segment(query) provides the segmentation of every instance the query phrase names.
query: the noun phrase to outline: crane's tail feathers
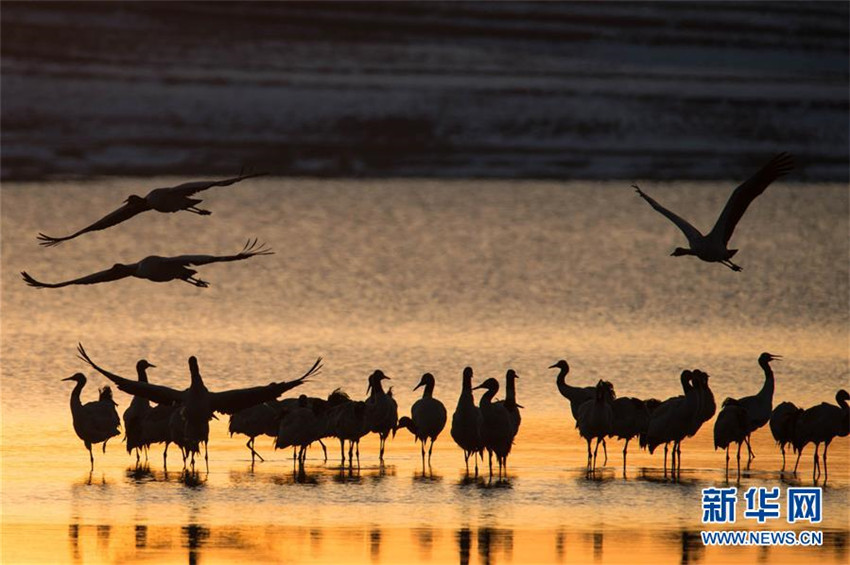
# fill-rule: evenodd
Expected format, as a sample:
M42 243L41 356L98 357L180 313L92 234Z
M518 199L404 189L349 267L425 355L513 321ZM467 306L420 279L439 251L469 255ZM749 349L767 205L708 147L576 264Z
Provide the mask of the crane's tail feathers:
M61 238L55 238L39 232L36 238L39 240L39 244L46 247L50 247L58 245L67 240L72 238L67 237Z

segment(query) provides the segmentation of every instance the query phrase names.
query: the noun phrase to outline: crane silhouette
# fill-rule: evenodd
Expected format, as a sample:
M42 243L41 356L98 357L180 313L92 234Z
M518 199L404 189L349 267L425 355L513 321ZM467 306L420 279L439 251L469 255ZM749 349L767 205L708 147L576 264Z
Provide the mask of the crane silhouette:
M577 421L579 407L586 402L594 398L596 393L596 386L578 387L571 386L566 383L566 378L570 371L570 366L566 360L562 359L549 367L560 369L556 379L556 383L560 394L570 402L570 407L573 418ZM603 465L607 464L607 447L604 437L602 443L604 454L604 460Z
M90 455L91 468L93 469L94 461L92 450L92 444L103 443L102 449L104 453L109 439L120 434L120 422L110 387L106 386L99 390L99 399L82 405L81 398L81 392L87 381L86 377L81 373L76 373L70 377L61 380L66 381L75 381L76 383L70 397L70 405L75 433L83 442Z
M210 211L196 208L203 200L190 198L190 196L213 187L219 187L228 186L253 177L262 176L268 173L255 173L218 181L199 181L186 183L173 187L160 188L150 191L146 196L130 195L125 201L124 205L88 226L68 236L62 237L54 237L39 233L37 237L40 241L40 245L48 247L55 246L89 232L103 230L123 222L143 212L150 210L166 213L172 213L185 210L200 215L211 215Z
M126 449L128 454L136 450L136 464L139 465L140 461L140 451L144 450L146 462L148 458L148 444L144 438L143 425L145 419L151 409L150 403L147 399L140 397L133 397L130 404L123 414L123 420L124 424ZM136 367L139 382L148 382L146 370L156 366L143 359L137 362Z
M261 435L267 435L271 437L277 437L280 415L280 409L272 402L264 402L236 412L230 416L228 430L231 437L235 433L246 435L249 439L246 444L251 453L253 466L256 457L263 461L265 460L254 448L255 438Z
M680 465L681 453L680 444L692 428L694 419L699 409L699 392L693 384L693 371L685 370L679 375L684 395L669 398L658 405L651 413L646 435L642 439L641 447L648 447L651 455L659 445L664 444L664 472L666 477L668 444L673 443L671 459L671 474L675 477ZM678 456L679 466L676 465Z
M623 472L625 477L628 444L630 440L647 431L650 414L645 401L634 397L616 397L611 404L613 417L607 437L614 437L625 440L623 451Z
M507 459L513 444L515 425L510 413L506 406L501 402L492 402L499 389L499 382L493 378L489 378L473 389L486 389L479 402L479 407L482 415L481 438L484 446L488 452L490 478L492 478L492 456L494 452L497 457L499 478L507 477Z
M266 248L264 244L257 245L257 240L249 240L240 252L234 255L219 256L211 255L184 255L172 257L149 256L135 263L129 264L116 263L111 268L78 278L58 283L44 283L37 280L25 271L20 272L27 285L37 288L57 288L73 285L87 285L114 281L129 277L134 277L155 282L167 282L175 280L181 280L201 288L209 287L209 283L195 277L197 271L188 267L220 262L238 261L256 256L273 254L274 252Z
M471 455L474 460L475 474L478 475L478 466L477 457L482 453L484 448L481 436L482 415L479 407L475 405L472 385L473 371L471 367L465 367L462 374L462 389L452 419L450 434L455 443L463 450L467 476L469 472L468 460Z
M378 433L380 440L379 461L383 464L386 441L391 432L396 428L398 419L397 403L392 396L383 390L382 381L390 378L380 370L375 370L369 377L367 391L370 395L365 402L364 419L368 432Z
M741 476L740 463L741 447L746 441L749 424L749 416L746 409L738 400L726 397L714 425L714 449L725 448L726 476L728 480L729 464L729 444L737 443L737 477L739 481Z
M442 402L432 397L435 386L435 377L430 373L424 373L414 390L424 387L422 397L414 403L411 409L411 417L402 417L398 422L397 428L404 427L408 429L421 444L421 453L423 470L425 466L425 450L426 444L429 438L431 442L428 452L428 465L430 466L433 447L434 443L446 425L447 417L446 409Z
M284 449L290 447L298 448L297 460L299 468L303 471L308 446L315 441L320 441L324 433L324 426L319 413L324 410L324 405L315 404L311 406L307 395L301 394L297 400L297 405L289 409L285 415L280 419L277 436L275 443L275 449Z
M692 255L706 262L718 262L735 271L742 271L741 267L735 264L730 260L739 250L726 248L736 226L752 201L762 193L775 180L791 171L794 167L793 158L787 153L779 153L754 175L734 190L711 231L705 236L687 221L661 205L641 190L636 184L632 185L640 196L645 200L657 211L674 223L685 234L690 248L677 247L671 255L676 256Z
M356 448L357 465L359 469L359 443L362 437L370 432L365 420L366 410L366 402L353 400L344 392L338 389L331 394L337 397L327 415L327 430L329 434L339 439L341 452L341 462L340 469L344 469L345 459L345 441L349 441L349 469L353 468L354 457Z
M521 419L520 408L523 407L516 402L516 380L520 378L513 369L508 369L506 373L505 397L504 404L510 415L512 423L514 436L518 435L518 431L521 424Z
M789 444L793 445L796 422L800 415L804 410L796 406L794 403L786 401L781 403L774 408L769 421L769 425L772 435L779 446L782 456L782 465L781 472L785 472L786 462L786 452L785 447Z
M195 453L199 453L198 444L203 443L205 448L205 461L208 469L208 459L207 446L209 435L209 420L214 417L214 413L232 414L238 411L276 398L285 392L306 382L306 378L317 375L321 369L321 358L318 358L311 368L300 377L292 381L274 382L267 385L213 392L209 391L205 385L199 370L197 359L193 355L188 361L191 379L189 388L182 390L129 380L109 372L95 364L89 357L80 343L78 349L79 357L115 384L120 390L129 394L142 396L154 402L178 403L182 405L179 412L183 419L182 444L191 450L193 466Z
M612 405L615 398L613 386L610 382L599 380L595 388L595 393L593 398L586 401L579 408L576 426L581 436L587 441L587 473L595 472L598 447L605 436L611 433L614 416ZM596 448L591 452L591 441L596 438Z
M836 437L846 437L850 431L850 407L848 403L850 396L846 390L840 389L835 396L837 406L825 402L807 409L800 414L795 425L795 432L794 446L798 453L794 471L795 475L804 447L809 443L815 443L813 466L813 481L817 481L821 473L818 458L819 444L824 443L823 461L824 471L824 483L828 480L827 450L832 440Z
M748 461L756 457L751 447L750 437L753 432L767 424L772 413L772 402L775 386L775 381L770 362L776 360L780 360L781 356L763 352L758 359L758 364L763 369L765 380L758 394L737 399L739 404L746 410L748 417L748 432L745 441L748 451Z

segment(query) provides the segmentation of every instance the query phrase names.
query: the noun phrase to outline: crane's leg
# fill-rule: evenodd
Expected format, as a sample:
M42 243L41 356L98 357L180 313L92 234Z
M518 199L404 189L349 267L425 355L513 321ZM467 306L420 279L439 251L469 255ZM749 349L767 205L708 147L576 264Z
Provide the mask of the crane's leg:
M592 465L591 439L587 438L589 439L586 439L587 445L587 453L586 472L590 472Z
M423 472L424 474L425 462L425 444L427 440L427 438L421 441L421 456L422 462Z
M681 471L681 443L677 442L676 446L677 452L677 460L676 458L677 464L676 470L677 472L677 476L679 476Z
M676 476L675 472L677 463L676 457L677 453L677 443L679 442L674 442L671 451L671 478L675 480Z
M489 466L489 473L491 479L492 477L492 450L491 452L488 448Z
M359 470L360 468L360 463L359 448L359 444L360 440L359 438L356 442L356 448L355 453L356 451L357 464Z
M200 288L207 288L209 285L209 283L193 276L189 276L181 279L188 283Z
M820 476L819 459L818 453L819 449L819 443L816 443L815 446L814 456L813 469L813 482L817 480ZM814 474L817 472L817 475Z
M136 467L139 467L140 465L140 457L139 448L135 448L136 458Z
M607 446L606 442L604 438L601 439L602 443L604 456L603 467L607 465L608 458L607 453ZM597 447L598 449L598 444L599 440L597 440Z
M752 459L755 459L755 455L751 447L750 433L749 435L748 433L745 439L748 451L748 466Z
M504 478L505 479L507 479L508 475L507 468L507 456L506 454L503 458Z
M183 208L187 211L200 215L211 215L212 212L208 210L202 209L200 209L194 206L189 206L191 207Z
M428 453L428 462L429 468L431 465L431 460L432 452L434 444L434 438L432 438Z
M780 443L780 448L782 456L782 465L781 472L782 474L785 470L786 462L786 458L785 445L783 442L781 445Z
M318 440L319 443L323 451L323 457L325 464L327 461L327 449L325 444L320 440Z
M793 474L796 475L799 463L802 454L802 450L801 448L798 452L798 455L796 460L794 469Z
M341 459L341 466L344 466L345 461L344 446L344 440L340 439Z
M145 461L146 465L147 464L149 463L149 445L146 444L144 447Z
M469 453L466 449L463 450L464 454L466 473L467 478L469 475L469 464L468 466Z
M825 485L828 479L828 474L827 453L828 449L829 441L825 442L824 452L822 457L823 461L824 473L824 483Z
M669 444L665 443L664 450L664 476L666 479L667 473L667 461L668 449L668 445Z
M168 447L170 442L166 440L165 445L163 457L163 468L164 472L167 472L167 453Z
M478 477L479 471L478 461L480 454L479 452L474 452L473 456L474 460L474 469L475 477ZM482 460L483 462L483 458L482 456Z
M88 450L90 455L90 459L91 469L93 472L94 461L92 449L90 444L86 443L86 446Z
M349 441L349 469L352 469L354 457L353 458L354 448L354 442L350 440ZM358 458L358 463L359 461L359 456Z
M730 458L729 453L729 448L728 443L725 450L725 461L726 459L725 472L726 480L728 483L728 478L729 462Z
M741 474L740 471L740 460L741 444L739 441L737 449L737 480L740 481Z
M598 448L600 444L600 440L601 439L597 438L595 448L593 454L593 471L597 470L596 469L597 463L597 458Z
M630 438L626 438L626 439L623 451L623 474L625 478L626 472L627 450L627 449Z
M736 272L738 272L742 271L742 268L731 261L727 259L728 260L724 260L720 263L727 267Z

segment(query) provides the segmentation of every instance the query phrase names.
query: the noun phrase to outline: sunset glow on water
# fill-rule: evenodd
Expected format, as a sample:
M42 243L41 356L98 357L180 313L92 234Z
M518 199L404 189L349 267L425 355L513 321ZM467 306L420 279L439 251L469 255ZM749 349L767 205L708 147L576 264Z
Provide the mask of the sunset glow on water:
M709 372L716 400L756 393L765 378L755 360L763 350L778 354L774 405L789 399L802 406L831 401L848 379L848 194L845 186L778 183L748 213L735 237L743 273L668 255L681 234L663 223L622 183L263 180L209 192L213 217L151 214L48 250L37 247L36 232L61 233L147 187L173 185L177 179L115 179L81 183L4 183L2 197L2 545L3 562L163 563L170 562L445 563L745 563L759 561L845 563L847 558L850 457L847 438L836 438L829 450L829 482L824 488L824 546L811 548L703 547L700 489L725 485L723 453L712 448L712 420L683 445L681 480L664 479L661 453L650 455L631 443L624 477L621 441L608 440L608 464L592 478L585 477L585 448L549 365L564 357L571 363L570 383L585 385L610 379L621 396L666 398L681 393L678 374L688 367ZM363 439L360 472L339 468L339 442L328 440L328 461L312 446L303 477L293 472L290 450L273 452L270 437L257 438L256 448L267 460L252 467L244 436L228 437L226 415L211 423L210 470L186 477L174 446L163 471L161 445L151 448L149 466L138 471L118 437L96 453L91 475L87 453L72 429L68 400L73 384L59 380L81 370L90 378L82 398L89 401L106 381L75 357L78 341L104 368L133 379L135 362L143 357L155 364L150 381L176 388L188 386L187 357L196 355L208 388L220 391L298 377L321 355L324 371L296 392L322 397L340 386L358 400L366 397L366 378L375 367L385 370L403 416L420 394L412 390L426 370L436 376L435 396L453 413L464 365L474 367L476 384L515 368L523 420L504 482L465 478L462 454L445 430L435 445L432 468L423 473L418 448L405 430L389 441L385 467L378 466L376 436ZM19 280L22 269L52 282L154 254L235 253L250 236L269 243L276 255L202 268L210 289L128 280L94 286L36 290ZM806 449L798 476L780 475L781 457L766 427L754 434L755 459L737 488L811 486L811 445ZM695 224L707 225L727 194L714 183L658 184L652 192L672 205L693 204ZM740 529L803 529L800 525L739 523ZM115 390L120 415L131 397Z

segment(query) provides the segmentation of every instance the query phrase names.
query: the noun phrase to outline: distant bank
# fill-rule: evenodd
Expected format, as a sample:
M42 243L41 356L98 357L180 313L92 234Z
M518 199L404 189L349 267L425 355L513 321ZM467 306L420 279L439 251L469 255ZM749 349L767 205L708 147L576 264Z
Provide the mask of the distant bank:
M850 35L847 2L667 3L437 3L43 3L3 2L2 24L2 176L3 180L87 175L234 175L244 165L279 175L388 177L393 176L600 179L729 178L783 149L798 157L797 180L847 181L850 146Z

